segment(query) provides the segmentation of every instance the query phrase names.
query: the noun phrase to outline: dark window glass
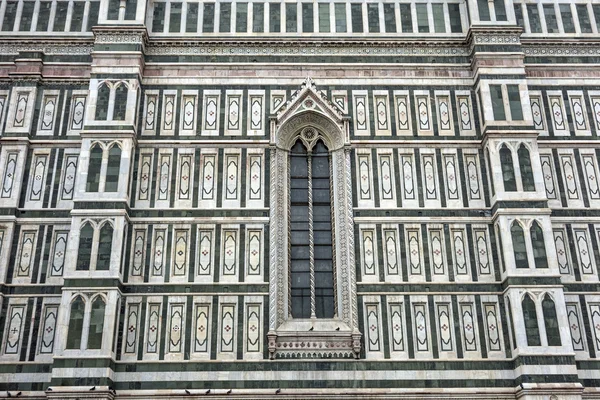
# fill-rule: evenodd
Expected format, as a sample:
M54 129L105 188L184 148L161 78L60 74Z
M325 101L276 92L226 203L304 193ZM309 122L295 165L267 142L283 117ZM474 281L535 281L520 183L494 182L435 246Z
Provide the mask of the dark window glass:
M319 3L319 9L318 7L319 17L319 32L329 32L331 31L330 22L330 4L328 3Z
M524 191L535 191L535 184L533 172L531 163L530 154L527 148L523 145L520 145L518 152L518 156L522 183Z
M554 5L552 4L544 4L543 7L544 14L546 22L547 32L550 33L559 33L556 15Z
M528 346L541 346L541 342L537 318L537 313L535 308L535 304L529 295L525 295L525 297L522 302L523 315L525 324L527 341Z
M364 30L363 21L362 8L362 4L358 4L354 3L355 4L351 4L351 13L352 31L356 33L362 33Z
M15 21L18 2L9 0L6 3L4 18L3 20L2 31L13 31Z
M479 13L479 17L480 21L490 21L491 19L490 11L488 3L488 0L477 0L478 9Z
M548 268L548 264L546 252L544 236L543 231L541 227L536 220L534 221L530 229L530 233L532 244L534 259L536 268Z
M313 3L302 3L302 31L308 33L314 32L314 24Z
M434 24L434 29L436 33L444 33L446 32L444 12L444 8L443 4L432 4L432 9Z
M128 0L126 1L125 14L125 20L135 20L136 18L137 4L137 0Z
M281 32L281 5L278 3L269 3L269 12L270 16L269 21L269 32Z
M501 85L490 85L490 94L491 98L494 117L494 120L498 121L502 121L506 120L506 116L505 111L503 98Z
M112 228L111 224L107 222L101 227L100 232L98 246L98 253L96 266L96 270L109 270L110 266L110 259L112 251L113 228Z
M231 7L232 7L231 3L227 3L223 2L224 3L220 3L220 11L219 28L219 32L223 33L227 33L231 31Z
M264 32L264 3L253 3L253 23L252 32L256 33L260 33Z
M560 9L561 19L563 24L563 28L565 33L575 33L575 27L572 13L571 9L570 4L559 4Z
M24 1L22 11L20 22L19 31L30 31L35 3L31 1Z
M336 32L340 33L344 33L347 32L346 9L346 4L344 3L335 3L334 8L335 6L335 16L336 28Z
M507 85L507 90L509 105L511 112L511 119L514 121L523 120L523 116L521 100L519 89L518 85Z
M108 5L107 19L110 20L118 20L119 14L120 4L120 0L109 0Z
M90 2L89 13L87 25L87 31L90 32L92 31L92 27L96 26L98 22L100 2L98 1L94 1L96 2Z
M333 278L333 254L331 210L330 174L329 153L322 141L318 141L313 149L312 162L313 215L314 227L313 227L315 263L315 294L316 314L317 318L332 318L334 313Z
M411 5L409 4L400 4L400 11L402 30L403 33L412 33L413 31L412 18L411 9Z
M181 29L182 4L183 3L176 3L172 2L170 8L169 31L171 33L180 33Z
M248 3L236 3L236 32L241 33L247 32L248 28Z
M118 145L113 145L109 151L109 156L108 156L106 177L105 186L105 192L116 192L118 188L118 183L120 172L121 150Z
M56 12L54 21L53 32L63 32L65 29L67 15L68 7L68 2L60 1L56 3Z
M75 2L73 5L72 17L71 21L70 30L72 32L79 32L82 30L84 14L85 2Z
M41 32L46 32L48 29L49 19L52 3L48 1L49 2L40 2L36 31Z
M67 339L66 349L70 349L79 350L81 347L81 343L83 328L83 322L85 310L85 304L82 298L78 296L71 305L68 330Z
M189 33L197 32L198 26L198 17L199 3L187 3L186 26L186 32Z
M418 32L421 33L427 33L430 31L429 28L428 14L427 9L427 5L425 4L416 4L415 7L416 7L417 19Z
M203 33L214 33L215 7L215 3L204 3L203 18Z
M394 4L388 3L383 4L385 27L385 33L396 33L397 31L395 15L395 9Z
M461 19L460 8L459 4L449 3L448 6L450 21L451 33L460 33L463 31Z
M494 0L494 5L496 17L497 22L498 21L507 21L507 17L506 8L504 0Z
M538 8L536 4L528 4L527 7L527 13L528 13L530 29L531 33L540 33L542 32L542 28Z
M161 33L164 31L165 11L166 3L154 2L153 22L152 27L152 32L157 33Z
M317 142L310 156L300 140L298 140L290 153L291 217L290 231L291 235L291 277L292 315L296 318L311 318L311 299L310 276L311 251L310 238L312 234L313 240L315 295L315 314L317 318L332 318L334 313L332 235L330 177L329 152L321 141ZM312 203L309 202L309 180L312 188ZM313 225L309 225L309 214L312 210Z
M521 226L518 222L514 222L511 227L511 235L515 260L516 268L529 268L528 258L527 253L525 239L523 230Z
M546 294L542 302L542 306L544 322L546 330L546 335L547 341L549 346L561 346L561 341L559 327L557 319L557 315L554 302L548 294Z
M124 84L120 84L115 91L114 104L113 120L118 121L124 121L126 116L127 105L128 87Z
M367 3L367 11L369 30L370 33L380 33L379 14L379 3Z
M517 24L519 26L523 28L524 28L524 21L523 17L522 8L521 4L515 4L514 7L514 11Z
M580 27L582 33L591 33L593 32L587 6L583 4L577 4L576 7L577 14Z
M310 256L308 214L308 165L307 150L299 139L290 151L290 188L291 192L290 211L290 224L291 282L292 316L296 318L310 318L311 314L310 267Z
M297 5L296 3L290 4L291 3L286 3L286 32L297 32Z
M87 182L86 189L87 192L98 192L99 188L100 174L103 154L103 150L97 144L91 148L90 155L88 170Z
M504 185L504 190L508 192L517 191L514 167L513 163L512 154L505 144L503 145L499 153L502 172Z
M80 230L80 236L79 241L77 262L76 266L76 270L89 270L91 261L91 254L93 242L93 237L94 231L92 226L87 222Z
M98 296L94 300L92 304L90 318L90 326L89 330L87 348L90 349L101 349L103 334L103 329L105 313L105 303L102 298Z
M600 32L600 4L593 4L592 6L596 24L597 28L597 31Z

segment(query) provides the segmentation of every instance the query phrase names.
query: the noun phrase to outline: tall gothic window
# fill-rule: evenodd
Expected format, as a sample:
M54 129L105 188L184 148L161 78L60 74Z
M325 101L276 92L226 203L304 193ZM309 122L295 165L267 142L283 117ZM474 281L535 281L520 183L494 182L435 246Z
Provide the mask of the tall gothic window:
M540 346L541 344L539 329L538 325L537 314L534 302L529 295L525 295L525 296L522 302L522 306L523 314L525 325L527 341L527 346Z
M90 349L101 349L102 343L105 312L106 305L101 296L97 296L92 304L90 318L90 324L89 328L87 348Z
M95 120L99 121L103 120L107 120L108 116L109 103L110 95L110 89L105 83L98 88L98 93L96 107Z
M524 191L535 191L535 184L533 172L531 162L529 151L522 143L518 150L518 157L521 174L521 178Z
M90 151L86 189L87 192L98 192L99 188L103 154L103 149L98 144L93 145Z
M290 268L291 290L291 312L293 318L332 318L334 314L333 252L330 168L329 150L321 140L314 142L298 139L290 151L290 187L291 191L290 204ZM303 137L310 139L316 137L316 132L303 132Z
M77 350L81 348L81 344L83 328L83 322L85 310L85 302L79 295L72 303L70 312L69 323L66 348L69 349L77 349Z
M557 315L554 302L550 296L546 294L542 302L542 306L544 322L546 330L546 335L547 341L549 346L561 346L561 341L559 328L557 319Z
M509 148L504 144L500 150L500 156L501 168L503 177L504 185L504 190L508 192L511 191L517 191L514 167L513 163L512 154Z
M528 259L525 239L523 230L520 224L516 220L511 227L511 233L513 248L515 259L516 268L529 268L529 263Z
M108 153L108 159L105 186L104 192L116 192L118 189L118 184L120 172L121 150L119 146L115 143L110 149Z
M76 270L90 270L91 257L93 241L94 233L94 229L90 223L88 222L81 228L80 233L80 237L79 241L77 262L76 266Z
M541 227L537 221L533 221L532 225L530 229L530 234L532 245L535 264L535 268L548 268L548 262L545 248L545 244L543 231Z
M98 254L96 266L96 270L110 270L110 259L112 251L113 228L110 223L106 222L100 230L98 248Z

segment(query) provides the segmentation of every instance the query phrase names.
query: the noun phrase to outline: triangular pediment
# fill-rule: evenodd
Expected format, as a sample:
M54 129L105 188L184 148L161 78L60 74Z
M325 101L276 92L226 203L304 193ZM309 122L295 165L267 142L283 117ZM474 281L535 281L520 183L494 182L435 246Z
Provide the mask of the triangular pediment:
M314 81L308 76L298 90L293 93L288 101L277 110L276 119L279 126L288 119L293 116L306 111L311 111L323 114L331 119L341 126L344 117L343 113L334 103L330 101L325 92L318 90Z

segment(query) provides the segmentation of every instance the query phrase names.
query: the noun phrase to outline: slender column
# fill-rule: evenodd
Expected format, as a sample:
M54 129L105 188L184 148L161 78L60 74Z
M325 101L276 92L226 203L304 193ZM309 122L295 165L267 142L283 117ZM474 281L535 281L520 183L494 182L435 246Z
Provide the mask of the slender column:
M308 211L309 233L309 264L310 272L309 280L310 278L311 306L311 318L316 318L316 308L315 285L315 274L314 251L313 215L313 205L312 182L312 155L309 149L308 156Z

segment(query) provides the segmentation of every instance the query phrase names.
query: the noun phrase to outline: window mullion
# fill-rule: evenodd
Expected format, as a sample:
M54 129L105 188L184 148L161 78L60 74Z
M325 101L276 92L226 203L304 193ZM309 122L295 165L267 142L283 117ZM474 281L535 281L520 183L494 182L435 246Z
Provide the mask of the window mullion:
M311 318L316 318L316 307L315 284L315 268L314 243L313 220L313 204L312 181L312 158L311 151L309 150L307 159L308 159L308 210L309 236L309 272L310 290Z

